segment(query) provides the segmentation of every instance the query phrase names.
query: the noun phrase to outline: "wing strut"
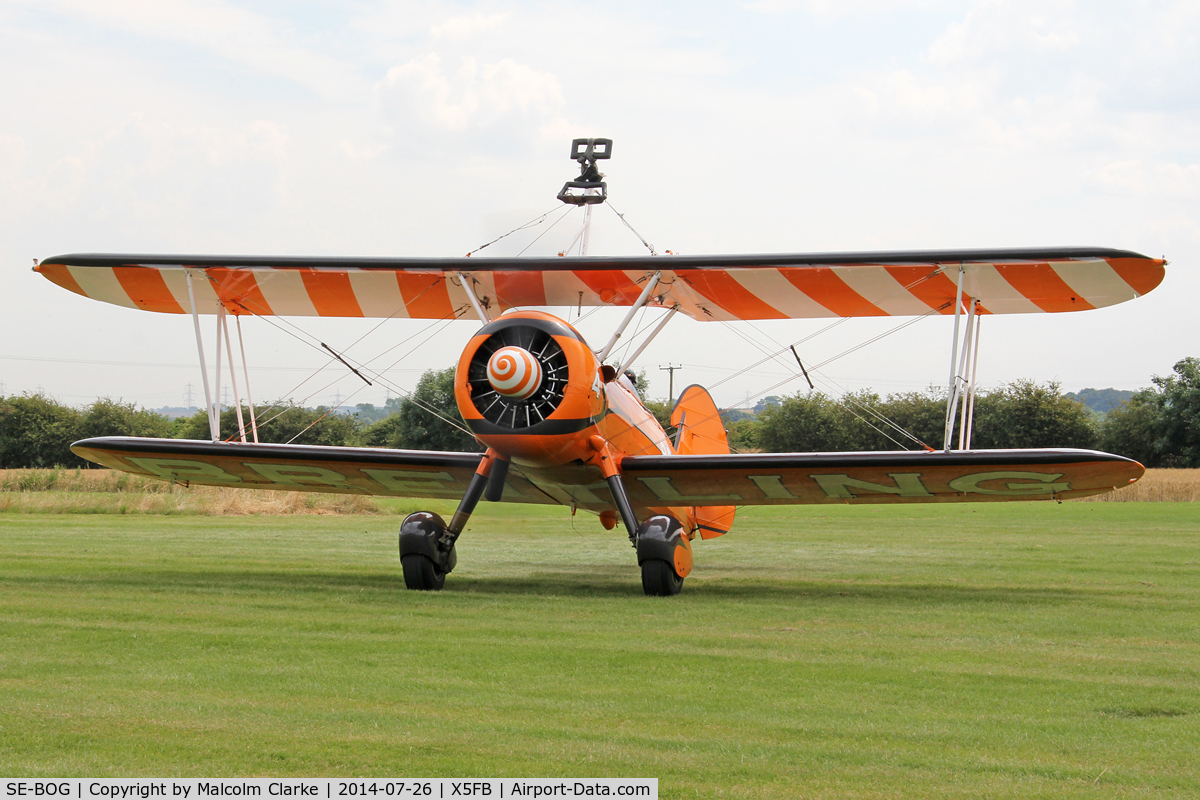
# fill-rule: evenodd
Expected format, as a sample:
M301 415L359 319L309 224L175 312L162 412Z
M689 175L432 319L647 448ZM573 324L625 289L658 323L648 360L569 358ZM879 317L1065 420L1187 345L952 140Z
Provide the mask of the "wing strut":
M231 341L227 323L228 315L223 313L220 317L220 323L224 336L231 384L233 391L233 397L240 440L243 443L247 441L245 424L240 403L240 394L236 379L236 370L232 354Z
M590 234L592 208L590 204L585 206L584 213L584 224L581 232L582 240L580 248L580 255L585 256L588 254L588 249Z
M635 303L630 307L629 311L608 342L597 357L599 362L603 363L614 347L635 315L646 303L661 277L661 271L656 271L652 275Z
M465 292L474 310L482 323L487 324L491 319L475 293L474 289L472 276L468 273L459 271L458 277Z
M972 406L974 389L974 369L977 362L973 358L978 337L978 300L972 298L968 306L967 323L962 339L962 349L952 376L952 382L948 399L946 437L944 444L945 451L951 449L954 418L960 398L963 404L963 414L960 425L959 450L965 449L966 439L965 432L968 425L969 406ZM958 340L956 335L955 344L957 349Z
M219 440L219 428L218 421L214 414L210 385L202 339L198 310L195 298L192 273L191 269L185 269L190 305L193 318L206 403L206 409L209 421L211 440L215 442Z
M216 431L214 441L218 441L220 437L221 384L222 354L221 350L222 340L222 325L224 321L226 311L224 303L218 297L217 304L216 339L216 358L214 380L214 403L210 423Z
M240 321L240 315L235 315L235 322L239 338L239 345L244 376L246 381L248 406L250 415L250 421L254 443L259 443L258 429L255 410L253 402L248 371L248 367L245 355L244 342Z
M970 450L973 430L973 415L975 402L979 339L980 335L981 319L976 308L974 324L975 328L974 340L971 346L971 361L969 381L963 407L963 416L960 429L960 450ZM973 303L978 307L978 299Z
M962 307L963 279L965 268L961 261L958 266L954 324L952 342L952 350L950 364L950 374L948 382L948 393L944 433L944 450L950 451L952 441L952 432L957 394L957 371L960 325Z
M663 329L669 321L679 311L679 305L675 304L654 329L617 370L618 374L630 368L634 361Z

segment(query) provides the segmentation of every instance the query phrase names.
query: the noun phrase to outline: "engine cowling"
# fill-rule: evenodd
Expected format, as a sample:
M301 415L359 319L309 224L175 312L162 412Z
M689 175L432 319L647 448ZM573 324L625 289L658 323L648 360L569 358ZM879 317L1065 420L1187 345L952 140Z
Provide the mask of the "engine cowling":
M541 311L515 311L485 325L469 342L458 363L455 379L455 394L460 413L477 440L508 458L537 467L564 463L588 456L587 433L603 413L606 403L600 380L598 361L579 333L564 320Z

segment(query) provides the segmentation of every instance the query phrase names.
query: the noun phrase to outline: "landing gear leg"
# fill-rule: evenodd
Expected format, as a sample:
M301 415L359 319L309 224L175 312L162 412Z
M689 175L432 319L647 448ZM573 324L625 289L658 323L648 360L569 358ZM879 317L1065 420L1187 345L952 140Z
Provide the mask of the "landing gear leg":
M638 521L623 485L619 469L619 458L615 458L605 441L600 436L592 436L589 444L595 453L590 462L599 467L607 483L622 520L627 530L632 546L637 547Z
M611 493L617 506L619 513L628 532L631 544L636 548L638 533L638 523L631 504L624 489L623 483L619 474L614 474L606 478Z
M448 526L439 515L429 512L414 512L402 522L399 538L399 550L406 587L411 590L436 591L443 589L446 574L452 571L456 563L455 545L488 484L488 477L496 460L495 452L489 450L482 460Z
M651 596L672 596L680 593L683 580L691 571L693 562L690 542L679 521L668 515L655 515L639 524L623 485L618 465L605 443L598 437L593 437L591 445L596 452L596 462L602 471L621 517L629 533L630 540L637 552L639 564L641 568L644 594Z

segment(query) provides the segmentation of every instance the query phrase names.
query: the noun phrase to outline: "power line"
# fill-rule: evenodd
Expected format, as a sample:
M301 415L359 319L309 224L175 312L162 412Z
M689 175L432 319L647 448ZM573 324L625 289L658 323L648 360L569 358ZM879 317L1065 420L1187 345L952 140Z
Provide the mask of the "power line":
M185 364L84 359L0 355L0 360L15 360L54 363L88 364L113 366L194 369L198 366L196 362ZM250 366L253 371L302 371L311 372L313 367L265 366ZM425 370L418 368L392 367L387 371L414 372L424 372Z

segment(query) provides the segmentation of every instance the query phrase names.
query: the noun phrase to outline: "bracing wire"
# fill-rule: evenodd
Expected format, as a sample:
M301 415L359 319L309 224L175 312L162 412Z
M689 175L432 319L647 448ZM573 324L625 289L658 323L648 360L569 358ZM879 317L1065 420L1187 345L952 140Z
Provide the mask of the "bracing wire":
M391 382L383 376L382 372L375 372L364 364L363 368L368 370L372 374L378 376L379 381L398 393L403 395L420 407L451 425L466 433L471 434L469 430L452 419L443 415L435 409L424 404L412 397L412 393ZM434 338L431 336L420 342L407 352L403 354L382 371L385 372L390 369L424 345L427 340ZM444 326L434 333L439 333L453 321L466 313L467 307L462 307L454 317L443 320Z
M855 411L853 407L848 408L852 414L862 422L895 444L903 449L908 449L894 438L874 425ZM731 330L750 344L758 349L762 352L768 352L767 349L750 337L726 322L725 326ZM877 413L872 411L876 416L881 418L886 422L920 443L920 441L913 437L901 428ZM824 376L818 374L816 379L826 385L832 385L838 388L836 383L825 379ZM857 405L863 408L862 404L850 397L850 405ZM772 339L755 326L751 325L757 331L766 338ZM796 376L792 375L789 380ZM815 373L815 369L810 371ZM848 393L845 397L849 398Z
M400 347L412 339L427 331L440 321L436 321L418 332L385 350L365 362L350 358L357 365L372 375L376 381L404 396L430 413L466 433L471 433L466 428L432 408L414 400L411 393L393 383L381 374L369 368L369 364ZM315 350L324 354L324 350L328 350L326 345L301 328L286 320L274 321L235 300L233 302L248 313L265 320L269 324ZM467 256L473 255L503 239L520 231L534 228L546 222L553 213L554 209L550 209L525 223L489 241L469 252ZM536 237L532 241L519 251L518 255L522 255L568 216L574 207L566 206L560 214ZM312 380L322 371L340 359L336 357L326 359L324 364L286 393L290 395ZM398 308L394 314L382 320L348 346L353 347L371 335L400 312ZM321 417L302 430L298 436L358 394L364 387L359 387L340 403L332 407ZM345 376L339 376L325 385L310 392L300 403L308 402L311 398L333 386ZM624 218L624 216L614 210L625 225L656 255L653 249ZM389 369L427 341L431 337L426 337L385 370ZM286 408L263 421L263 425L269 424L290 409ZM578 318L577 323L601 307L597 306ZM425 289L422 294L434 286L436 282ZM215 284L216 280L204 273ZM349 357L344 351L340 356ZM454 318L461 316L461 311ZM349 365L349 360L342 363Z
M927 450L928 445L910 432L868 405L854 398L837 383L823 374L822 368L832 362L942 310L944 306L929 311L866 341L808 368L809 373L815 376L823 386L832 387L842 392L849 411L864 424L901 448L908 449L905 445L857 412L855 407L875 418L879 422ZM739 329L724 321L726 327L761 352L769 354L759 364L769 360L778 359L788 349L781 346L779 351L772 352ZM756 399L798 377L793 371L788 377L755 395L751 399ZM759 335L779 347L779 343L752 323L748 323Z
M634 331L628 336L628 340L621 345L619 353L611 353L609 360L615 364L623 364L628 354L632 348L638 336L644 331L651 327L654 321L646 322L646 316L647 306L643 305L633 325Z
M285 319L273 320L237 300L227 301L243 311L264 320L271 326L324 355L326 351L335 354L285 394L290 396L334 363L341 361L353 372L357 370L350 364L349 357L345 351L339 355L316 337ZM364 362L351 358L357 366L371 374L377 382L395 391L445 422L465 432L470 433L465 427L413 398L412 394L389 380L379 372L370 369L369 365L423 333L428 332L439 320L426 327ZM481 245L468 253L468 257L520 231L533 228L545 223L553 213L554 209L550 209L525 223ZM569 215L574 206L566 206L560 214L532 241L519 251L518 255L523 254ZM360 386L341 402L333 406L323 415L297 434L297 437L354 398L364 388ZM399 307L395 313L383 319L352 342L346 350L359 344L400 312ZM334 385L345 376L340 376L321 387L314 389L302 400L302 404ZM656 255L653 249L624 218L621 214L614 209L625 225ZM431 338L426 337L383 371L389 369ZM288 411L290 407L281 410L261 423L264 427ZM219 289L216 279L204 271L205 276ZM578 319L584 319L600 307L595 307ZM447 318L447 322L463 315L461 309L451 318ZM433 287L438 282L433 282L421 294ZM368 380L360 373L363 380Z
M445 416L435 409L415 400L411 393L395 384L382 375L430 339L434 334L424 338L389 366L380 371L372 370L369 365L440 323L447 323L465 314L465 307L456 311L454 316L435 321L421 330L364 362L354 359L354 363L374 376L378 382L392 389L443 421L469 434L469 430L452 419ZM335 355L298 384L288 394L298 390L329 366L340 360L354 372L358 373L353 366L315 337L284 319L277 323L234 300L232 302L248 313L265 320L279 330L320 352L327 350ZM789 366L782 358L788 349L756 327L751 325L754 330L777 346L779 350L772 352L737 329L731 328L738 335L765 355L762 359L731 374L713 384L714 388L742 375L771 360ZM944 306L916 317L886 332L867 340L809 368L812 372L817 373L823 367L833 362L906 327L934 313L941 311ZM552 209L469 252L470 256L515 233L544 224L553 213ZM851 398L850 403L861 407L880 421L925 447L923 442L875 410ZM519 251L518 255L523 254L570 214L573 206L568 206L557 218L526 246ZM847 315L802 338L789 347L798 346L846 322L851 315ZM655 249L626 219L624 215L613 207L613 211L625 226L633 233L652 255L657 256ZM644 307L635 326L635 331L625 344L622 352L627 354L638 336L646 329ZM332 407L323 415L298 433L292 441L350 400L364 389L360 386L343 401ZM399 308L395 313L385 318L351 343L350 348L358 345L400 312ZM758 398L796 378L794 371L789 368L789 376L753 396ZM909 290L918 284L940 273L939 269L897 290L890 297ZM306 402L318 393L334 385L347 376L339 376L329 383L309 394L302 402ZM860 420L897 445L903 446L892 437L856 413ZM579 323L604 306L594 306L585 314L581 314L574 322ZM290 409L286 408L262 423L266 425ZM836 382L818 374L823 384L837 386ZM215 281L205 270L205 274L215 285ZM438 283L434 282L423 291L427 291ZM441 327L434 333L440 333ZM289 331L284 326L294 329Z
M522 255L555 227L560 222L567 217L573 207L567 206L563 213L545 230L518 252L518 256Z
M870 305L876 305L907 292L918 285L943 272L940 268L898 289L892 293L875 301L866 303L860 308L865 308ZM845 315L831 323L791 344L790 347L797 347L843 324L856 315L856 311ZM788 347L781 347L779 353L770 355L729 375L714 384L709 388L715 388L749 371L786 352ZM921 319L929 315L933 311L940 311L947 306L943 305L916 318Z
M883 333L866 340L818 363L812 368L819 369L843 357L859 350L890 335L910 326L935 314L939 314L945 306L931 310L913 318Z
M433 408L415 399L412 393L387 379L383 374L441 332L451 322L465 314L467 306L457 310L454 317L448 317L436 321L443 323L442 327L432 333L381 371L372 370L369 366L370 361L378 360L383 354L374 357L368 362L355 362L359 367L375 377L378 382L386 386L415 404L419 407L450 425L470 435L471 433L467 428ZM338 408L345 404L365 387L359 387L340 404L332 407L323 415L293 437L289 443ZM339 378L316 391L323 391L336 383Z
M354 361L360 368L369 369L368 364L375 361L440 323L445 323L442 327L424 338L385 369L390 369L440 332L447 324L465 313L465 307L457 310L454 316L433 321L422 329L365 362ZM317 338L295 325L283 319L287 327L277 324L272 320L235 300L230 301L254 316L260 318L277 329L319 352L324 353ZM413 399L410 393L377 371L369 370L376 381L411 400L420 407L451 425L469 434L466 428L432 408ZM332 407L324 414L289 440L289 443L361 392L364 387L359 387L342 402ZM315 370L286 394L290 395L314 378L327 367L337 362L337 358L328 358L325 364ZM347 376L340 376L311 392L300 403L309 402L312 397L334 385ZM260 428L267 425L289 411L292 407L286 407L260 423ZM354 342L351 346L360 342L381 326L381 322ZM423 293L436 284L431 284Z
M267 324L288 335L300 342L325 355L323 343L303 329L281 317L272 318L262 314L247 306L239 300L234 299L226 302L236 305L249 314L263 320ZM294 386L286 395L290 396L315 377L327 367L335 362L336 358L328 358L324 364ZM399 313L399 308L392 316L384 319L350 345L352 347L380 328L388 319L392 319ZM436 320L430 325L383 352L386 353L420 334L437 322ZM439 283L434 281L414 297L414 302ZM205 274L215 286L217 282L205 273ZM305 402L313 396L315 392L306 397Z
M576 245L579 245L579 251L578 255L582 255L583 246L582 241L588 229L590 219L585 210L584 221L576 234L569 244L558 252L559 256L573 255L571 251L575 249Z
M531 228L544 222L549 215L559 207L556 206L531 220L507 232L467 253L467 258L477 253L495 243L517 232Z
M807 367L810 372L814 372L835 361L885 337L901 330L934 314L939 313L940 309L932 309L928 312L913 318L883 333L850 348L815 365ZM799 377L797 374L793 374L752 396L750 399L757 399Z
M818 367L809 367L810 371L823 386L832 387L842 394L844 400L850 404L856 406L885 425L924 448L928 449L929 445L876 409L858 400L835 380L821 372ZM899 446L904 447L900 442L856 413L856 417L883 436ZM768 340L778 347L782 347L778 341L752 323L748 323L759 335ZM744 338L765 352L763 348L743 334ZM742 335L740 331L725 323L727 327Z
M607 204L627 228L636 236L652 255L657 256L654 246L647 241L626 219L625 216L612 206L611 202L607 202Z

